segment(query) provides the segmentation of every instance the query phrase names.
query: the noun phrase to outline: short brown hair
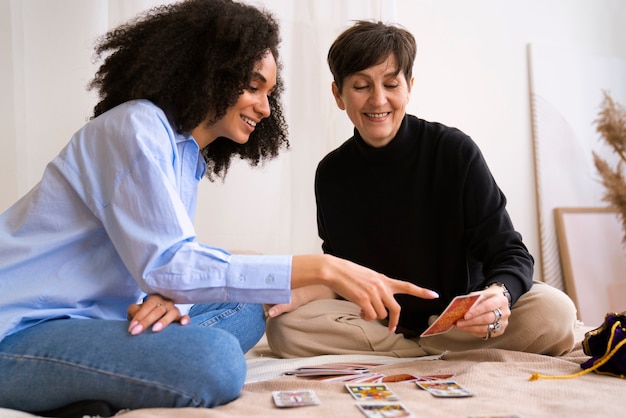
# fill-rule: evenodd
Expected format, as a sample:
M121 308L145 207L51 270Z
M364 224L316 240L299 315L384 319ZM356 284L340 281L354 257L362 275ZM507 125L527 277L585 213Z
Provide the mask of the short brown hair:
M397 73L403 72L408 82L412 77L412 70L416 53L416 44L415 39L411 33L401 27L372 21L359 20L352 26L339 35L330 48L327 59L329 67L339 91L342 90L343 82L347 76L378 64L385 60L390 54L394 54L398 64Z

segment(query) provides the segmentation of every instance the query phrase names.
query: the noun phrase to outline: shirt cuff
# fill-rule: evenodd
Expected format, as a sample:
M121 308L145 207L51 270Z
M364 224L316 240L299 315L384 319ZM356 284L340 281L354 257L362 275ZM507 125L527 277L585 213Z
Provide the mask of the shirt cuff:
M229 261L229 267L226 280L230 300L234 302L241 300L250 303L266 303L270 304L281 303L289 303L291 298L291 275L292 255L261 255L233 254Z

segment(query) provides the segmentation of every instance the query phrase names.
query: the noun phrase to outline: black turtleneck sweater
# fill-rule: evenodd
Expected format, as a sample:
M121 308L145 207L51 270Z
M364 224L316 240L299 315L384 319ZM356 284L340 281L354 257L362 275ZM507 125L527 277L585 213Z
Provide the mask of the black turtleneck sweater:
M505 284L512 296L513 303L532 286L533 260L522 241L521 235L515 231L506 209L506 199L493 178L479 149L472 139L459 130L406 115L396 136L386 147L374 148L366 144L355 129L354 136L326 156L318 165L315 183L319 231L324 252L362 264L392 278L408 281L439 293L440 299L424 300L406 295L395 295L402 307L400 326L419 333L426 328L428 316L440 313L454 296L481 289L491 283L498 282Z

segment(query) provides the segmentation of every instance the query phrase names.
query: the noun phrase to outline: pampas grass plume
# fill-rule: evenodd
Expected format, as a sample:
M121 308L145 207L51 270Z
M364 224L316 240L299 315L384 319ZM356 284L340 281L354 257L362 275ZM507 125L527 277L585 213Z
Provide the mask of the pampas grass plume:
M623 167L626 162L626 111L622 105L614 101L608 93L604 91L604 98L601 104L601 109L595 122L597 131L601 136L602 140L613 149L620 159L615 167L612 167L596 153L592 151L595 165L602 179L602 183L605 189L603 200L617 210L622 224L623 234L622 242L626 245L626 179L623 173Z

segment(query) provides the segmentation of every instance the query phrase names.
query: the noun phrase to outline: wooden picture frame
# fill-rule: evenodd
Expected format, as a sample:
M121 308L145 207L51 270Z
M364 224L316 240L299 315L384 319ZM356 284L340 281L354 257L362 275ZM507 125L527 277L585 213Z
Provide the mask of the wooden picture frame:
M564 289L577 306L579 320L590 326L600 326L607 312L626 311L626 245L622 244L623 230L617 211L607 208L558 207L554 209L554 216L562 269L564 278Z

